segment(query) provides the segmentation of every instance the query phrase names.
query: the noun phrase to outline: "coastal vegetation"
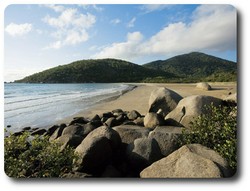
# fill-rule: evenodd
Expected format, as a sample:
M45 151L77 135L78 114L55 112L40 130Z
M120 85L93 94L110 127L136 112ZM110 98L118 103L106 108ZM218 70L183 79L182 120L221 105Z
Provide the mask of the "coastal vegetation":
M237 81L237 67L236 63L198 52L194 52L187 54L181 55L165 60L154 61L143 65L139 65L122 60L112 59L94 59L77 61L70 64L58 66L32 75L26 77L20 80L16 80L15 82L26 83L105 83L128 82L162 83L173 82L177 82L181 83L186 82L211 81Z
M73 160L77 157L74 153L72 148L68 147L62 150L60 149L60 145L55 142L49 142L49 136L36 136L32 137L29 132L26 132L18 136L14 135L14 134L4 138L4 156L5 160L4 164L5 172L9 177L18 178L41 178L58 177L72 170Z
M210 111L206 113L199 116L193 121L191 123L190 129L183 129L183 137L181 143L181 145L189 144L198 143L212 149L216 151L228 161L232 169L236 170L237 164L237 109L234 107L229 107L223 106L216 107L213 104L206 106L206 109Z

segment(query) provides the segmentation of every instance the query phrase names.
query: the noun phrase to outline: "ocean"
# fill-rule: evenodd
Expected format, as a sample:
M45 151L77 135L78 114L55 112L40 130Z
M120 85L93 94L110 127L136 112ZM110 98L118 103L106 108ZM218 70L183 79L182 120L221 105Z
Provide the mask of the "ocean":
M14 83L8 83L4 85L4 127L9 131L14 132L20 130L24 127L48 127L65 118L86 110L95 105L107 99L118 96L134 87L126 84L99 84L95 83L83 84L36 84Z

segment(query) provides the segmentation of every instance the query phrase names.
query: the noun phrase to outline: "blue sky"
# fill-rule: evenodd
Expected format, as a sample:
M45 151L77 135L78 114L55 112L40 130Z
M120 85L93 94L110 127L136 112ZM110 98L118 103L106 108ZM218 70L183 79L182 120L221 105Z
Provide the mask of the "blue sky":
M70 63L76 60L86 59L111 58L123 59L138 64L143 64L154 60L165 59L180 54L188 53L194 51L199 51L233 61L237 61L237 36L236 11L232 6L226 5L140 5L133 4L114 5L51 5L10 5L5 9L4 26L4 48L5 52L4 67L5 72L4 81L11 81L22 78L28 75L56 66Z

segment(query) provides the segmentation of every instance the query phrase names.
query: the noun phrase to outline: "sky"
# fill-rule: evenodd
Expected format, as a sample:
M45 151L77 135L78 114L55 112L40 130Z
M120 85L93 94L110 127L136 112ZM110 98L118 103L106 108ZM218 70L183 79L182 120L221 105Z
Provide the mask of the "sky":
M105 4L91 5L29 4L10 5L5 9L4 20L4 80L8 82L16 80L40 71L60 65L67 64L77 60L88 59L114 58L129 61L138 64L144 64L156 60L164 60L177 55L198 51L233 61L237 61L237 17L236 9L230 5L198 5L190 4L186 5L150 4L145 5L139 4L127 4L113 5Z

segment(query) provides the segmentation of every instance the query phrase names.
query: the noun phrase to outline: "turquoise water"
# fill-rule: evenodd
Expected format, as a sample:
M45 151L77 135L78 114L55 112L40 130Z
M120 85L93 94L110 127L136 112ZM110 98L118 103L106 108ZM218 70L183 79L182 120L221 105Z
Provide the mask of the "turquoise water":
M24 127L30 126L33 127L45 127L53 124L57 121L61 120L66 117L71 116L81 111L85 110L110 97L121 95L123 91L124 91L132 87L124 84L97 84L93 83L89 84L25 84L11 83L9 84L5 84L4 91L4 123L5 127L10 126L11 131L15 131Z

